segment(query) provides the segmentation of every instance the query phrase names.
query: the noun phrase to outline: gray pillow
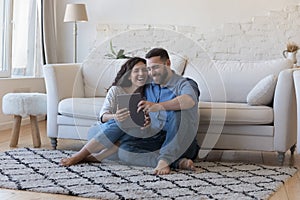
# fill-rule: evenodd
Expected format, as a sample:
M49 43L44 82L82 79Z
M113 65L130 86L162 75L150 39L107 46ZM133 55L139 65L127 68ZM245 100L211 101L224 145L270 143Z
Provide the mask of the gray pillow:
M247 98L247 103L250 105L266 105L270 104L273 98L274 94L275 87L277 82L277 76L275 75L268 75L257 83L252 90L248 93Z

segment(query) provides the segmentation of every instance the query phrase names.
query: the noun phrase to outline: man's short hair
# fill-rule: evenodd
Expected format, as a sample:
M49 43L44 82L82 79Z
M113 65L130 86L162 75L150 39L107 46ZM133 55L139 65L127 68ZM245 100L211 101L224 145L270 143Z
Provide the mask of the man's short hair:
M169 57L168 53L165 49L161 48L154 48L150 50L145 56L146 59L152 58L153 57L160 56L160 59L163 61L165 61L169 59Z

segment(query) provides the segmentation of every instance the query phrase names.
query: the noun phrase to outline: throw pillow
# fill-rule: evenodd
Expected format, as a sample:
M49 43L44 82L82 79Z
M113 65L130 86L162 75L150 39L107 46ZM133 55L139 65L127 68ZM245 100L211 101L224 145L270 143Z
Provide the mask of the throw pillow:
M277 80L277 76L275 75L268 75L268 76L259 81L249 93L248 92L247 99L247 103L250 105L268 105L272 101Z
M175 74L183 75L183 74L187 60L183 57L178 55L172 54L170 54L171 68L177 73Z

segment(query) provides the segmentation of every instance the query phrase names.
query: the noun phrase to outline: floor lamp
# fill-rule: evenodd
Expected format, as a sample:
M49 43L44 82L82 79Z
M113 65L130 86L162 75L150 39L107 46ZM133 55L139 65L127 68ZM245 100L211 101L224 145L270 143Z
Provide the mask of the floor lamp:
M88 21L87 13L85 4L67 4L64 17L64 22L74 22L74 27L73 31L74 37L74 63L78 62L77 61L77 22L84 22Z

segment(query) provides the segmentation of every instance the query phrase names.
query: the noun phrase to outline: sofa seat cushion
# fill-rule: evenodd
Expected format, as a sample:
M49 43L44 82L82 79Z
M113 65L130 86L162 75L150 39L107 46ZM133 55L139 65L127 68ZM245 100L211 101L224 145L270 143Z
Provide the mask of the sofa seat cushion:
M200 124L214 123L221 124L223 123L228 124L241 124L245 125L250 124L269 124L273 123L273 111L272 107L264 106L251 106L245 103L232 103L210 102L200 102L199 104L200 120Z
M58 115L57 119L57 123L60 125L73 126L84 126L89 127L96 123L97 119L93 119L81 118L72 117L64 115Z
M86 119L90 119L97 120L100 110L104 102L105 98L100 97L98 98L68 98L61 101L60 102L58 106L58 110L59 114L71 117Z
M238 136L236 135L245 136L256 136L273 137L274 135L274 126L270 125L222 125L214 124L212 125L204 124L199 126L198 131L199 134L220 134L220 132L223 136L226 135L233 135Z

